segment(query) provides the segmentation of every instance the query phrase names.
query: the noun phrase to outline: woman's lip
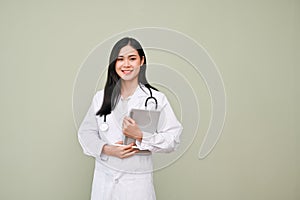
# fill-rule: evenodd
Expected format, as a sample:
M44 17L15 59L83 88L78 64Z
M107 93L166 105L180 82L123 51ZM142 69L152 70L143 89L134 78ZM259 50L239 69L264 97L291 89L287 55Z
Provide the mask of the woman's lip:
M121 70L124 74L128 74L132 72L132 70Z

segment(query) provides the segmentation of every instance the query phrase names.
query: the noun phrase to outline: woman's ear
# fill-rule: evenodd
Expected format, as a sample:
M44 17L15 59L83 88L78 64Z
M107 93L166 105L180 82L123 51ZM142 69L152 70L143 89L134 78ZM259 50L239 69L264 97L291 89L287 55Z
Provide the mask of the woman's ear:
M144 55L141 60L141 65L140 65L141 67L144 63Z

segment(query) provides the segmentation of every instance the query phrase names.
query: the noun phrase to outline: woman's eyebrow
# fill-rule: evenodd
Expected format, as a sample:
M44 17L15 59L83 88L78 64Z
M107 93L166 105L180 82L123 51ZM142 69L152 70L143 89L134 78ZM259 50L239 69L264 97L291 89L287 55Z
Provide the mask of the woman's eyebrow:
M131 54L129 55L127 56L129 57L138 56L135 54ZM120 55L117 57L124 57L124 55Z

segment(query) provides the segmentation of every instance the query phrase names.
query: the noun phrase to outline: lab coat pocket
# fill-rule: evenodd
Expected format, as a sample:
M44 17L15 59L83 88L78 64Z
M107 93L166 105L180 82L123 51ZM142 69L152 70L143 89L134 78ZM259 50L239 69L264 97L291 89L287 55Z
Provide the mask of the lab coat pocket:
M123 199L130 200L142 200L140 199L147 200L154 200L156 199L152 179L152 175L148 174L143 174L145 175L138 175L138 177L132 179L126 180L126 191L124 196L127 197Z

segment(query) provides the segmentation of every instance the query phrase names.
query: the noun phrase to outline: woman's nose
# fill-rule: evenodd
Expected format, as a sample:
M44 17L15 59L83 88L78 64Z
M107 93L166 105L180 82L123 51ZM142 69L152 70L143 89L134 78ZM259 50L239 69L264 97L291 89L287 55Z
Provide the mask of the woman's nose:
M127 59L125 59L124 64L125 67L130 66L129 60Z

